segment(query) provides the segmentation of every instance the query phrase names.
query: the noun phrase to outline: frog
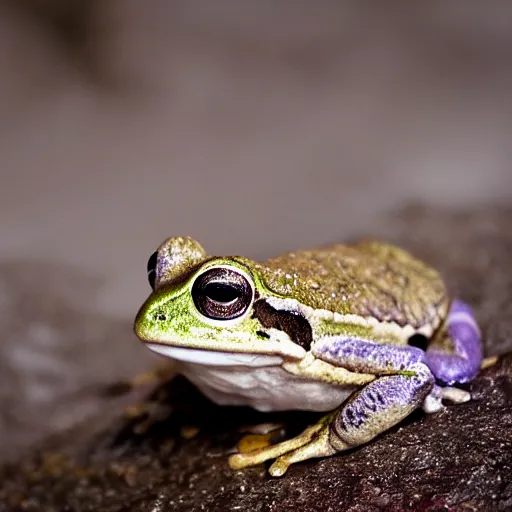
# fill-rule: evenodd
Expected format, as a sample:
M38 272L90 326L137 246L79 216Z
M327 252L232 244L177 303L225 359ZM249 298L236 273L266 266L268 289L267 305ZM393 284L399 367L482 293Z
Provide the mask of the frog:
M149 258L147 272L152 291L137 313L134 324L135 334L151 350L171 359L179 372L216 404L230 406L248 406L261 411L301 410L322 413L318 422L308 427L298 436L252 450L230 454L228 462L231 469L238 470L270 461L269 474L275 477L283 476L291 465L313 458L328 457L366 444L398 424L419 408L430 414L444 409L447 402L461 404L471 399L471 394L459 386L473 380L478 373L483 355L481 333L470 305L457 298L452 298L439 272L404 249L387 242L371 239L290 252L261 262L242 256L211 256L192 237L176 236L166 239Z

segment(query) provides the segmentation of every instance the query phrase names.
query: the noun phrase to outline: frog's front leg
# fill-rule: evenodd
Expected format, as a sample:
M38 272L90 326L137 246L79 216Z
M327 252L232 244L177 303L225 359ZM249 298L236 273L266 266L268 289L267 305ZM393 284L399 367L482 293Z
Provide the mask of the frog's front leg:
M236 454L229 459L231 467L238 469L256 464L277 457L269 471L274 476L281 476L291 464L314 457L323 457L364 444L401 421L422 404L434 385L434 377L424 362L424 352L414 347L401 347L379 344L355 338L337 337L326 337L317 341L312 351L316 357L334 365L343 367L352 371L376 374L378 378L353 394L343 403L339 409L327 415L317 424L311 427L295 438L271 447L244 454Z
M459 300L453 300L446 322L435 335L426 352L426 362L437 379L448 385L467 382L473 379L479 371L483 356L483 352L480 331L469 306Z

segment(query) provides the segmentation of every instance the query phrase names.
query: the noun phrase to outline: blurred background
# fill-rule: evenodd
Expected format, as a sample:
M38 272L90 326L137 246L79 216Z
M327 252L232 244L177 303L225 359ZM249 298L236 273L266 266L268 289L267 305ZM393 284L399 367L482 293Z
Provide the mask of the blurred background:
M0 4L0 328L0 435L3 457L12 457L33 441L99 411L92 388L140 372L156 360L137 341L131 331L131 319L149 291L144 268L148 257L165 237L180 234L192 235L214 254L239 253L259 259L284 251L348 238L377 224L386 212L416 202L448 207L509 201L512 194L512 6L503 1L475 2L375 3L326 0L147 0L143 1L56 0L3 0Z

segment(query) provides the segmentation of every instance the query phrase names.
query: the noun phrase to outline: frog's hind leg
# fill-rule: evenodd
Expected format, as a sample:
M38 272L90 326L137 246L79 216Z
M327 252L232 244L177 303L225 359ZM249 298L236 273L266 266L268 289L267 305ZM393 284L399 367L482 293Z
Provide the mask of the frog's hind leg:
M447 385L467 382L473 379L478 372L483 358L483 353L480 330L477 325L472 312L468 305L459 300L453 300L446 322L434 336L426 352L426 361L437 380Z
M434 386L434 378L428 367L423 363L424 352L414 347L399 347L380 344L352 338L336 337L326 337L316 342L313 352L316 357L337 366L342 366L350 370L371 373L381 376L352 395L335 411L325 416L317 424L310 427L297 437L270 447L247 453L233 455L230 459L231 467L237 469L257 464L269 459L277 458L269 470L273 476L281 476L291 464L315 457L323 457L364 444L401 421L422 404Z

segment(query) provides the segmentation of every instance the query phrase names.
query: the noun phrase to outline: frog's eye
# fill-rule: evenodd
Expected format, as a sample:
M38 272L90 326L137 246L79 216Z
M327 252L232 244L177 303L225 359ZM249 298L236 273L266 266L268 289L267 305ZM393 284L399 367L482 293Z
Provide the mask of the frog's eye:
M218 320L230 320L239 317L245 313L251 304L253 297L253 289L247 278L241 273L233 269L222 267L218 267L209 269L198 276L193 284L191 292L195 306L202 315L208 318Z
M156 250L150 257L147 264L147 274L148 280L150 285L153 290L155 289L156 271L157 258L158 254Z

